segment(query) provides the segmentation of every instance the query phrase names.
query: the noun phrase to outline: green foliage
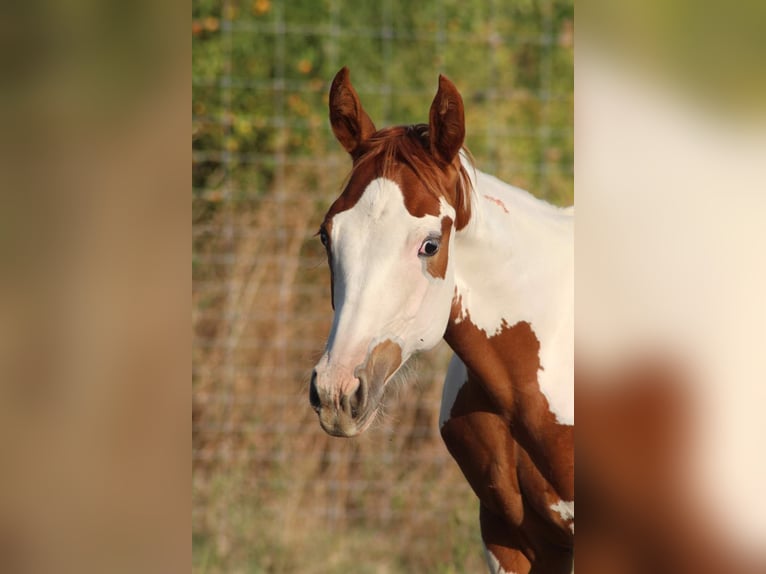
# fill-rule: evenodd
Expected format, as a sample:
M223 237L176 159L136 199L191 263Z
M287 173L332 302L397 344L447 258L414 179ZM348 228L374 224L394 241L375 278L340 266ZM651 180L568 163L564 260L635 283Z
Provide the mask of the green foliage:
M556 203L572 203L572 124L572 2L560 0L547 2L433 1L415 3L403 0L387 2L245 0L225 4L219 0L193 1L193 149L198 152L193 166L195 193L210 192L231 181L220 175L253 165L258 172L237 183L246 196L268 193L274 178L273 159L280 156L284 162L308 157L315 160L340 153L326 123L326 92L330 80L341 65L348 65L366 108L377 124L425 122L439 72L448 75L460 87L467 105L467 143L482 168Z

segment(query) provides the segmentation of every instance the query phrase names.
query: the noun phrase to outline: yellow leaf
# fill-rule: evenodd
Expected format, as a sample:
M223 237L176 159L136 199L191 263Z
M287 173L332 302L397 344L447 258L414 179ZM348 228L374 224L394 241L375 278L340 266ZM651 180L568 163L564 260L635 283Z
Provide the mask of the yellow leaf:
M256 15L262 15L270 11L271 7L271 3L270 0L254 0L252 7L252 12Z
M304 58L299 61L298 66L297 66L299 71L304 74L308 74L313 69L313 65L312 64L309 60Z

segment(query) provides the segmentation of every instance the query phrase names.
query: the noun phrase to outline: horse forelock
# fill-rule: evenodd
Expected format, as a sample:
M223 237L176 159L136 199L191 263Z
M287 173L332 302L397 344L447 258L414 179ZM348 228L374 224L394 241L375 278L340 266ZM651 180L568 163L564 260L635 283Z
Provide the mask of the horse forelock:
M456 229L460 230L469 222L471 210L472 183L466 168L460 160L461 154L449 165L439 161L430 151L429 128L427 124L410 125L385 128L375 133L365 141L344 184L344 191L328 212L326 221L339 212L354 207L371 180L381 177L395 181L402 189L405 205L411 214L419 218L427 214L439 216L442 197L455 209L456 215L455 221ZM473 159L468 150L463 148L464 155L472 165Z

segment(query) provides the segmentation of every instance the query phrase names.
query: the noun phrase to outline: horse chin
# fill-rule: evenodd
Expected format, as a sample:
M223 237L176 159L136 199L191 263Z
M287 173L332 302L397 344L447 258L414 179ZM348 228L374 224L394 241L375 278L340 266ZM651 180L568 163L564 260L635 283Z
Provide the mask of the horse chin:
M356 419L352 419L344 417L335 417L331 420L327 420L320 415L320 425L325 432L333 437L346 438L351 438L359 435L369 428L376 417L378 407L376 406L367 410Z
M358 428L354 427L351 428L347 427L340 427L336 425L326 425L324 422L320 420L320 424L322 428L325 432L331 436L341 438L351 438L357 436L361 432Z
M362 415L357 423L356 435L360 434L366 431L372 424L376 417L378 409L377 405L367 411Z

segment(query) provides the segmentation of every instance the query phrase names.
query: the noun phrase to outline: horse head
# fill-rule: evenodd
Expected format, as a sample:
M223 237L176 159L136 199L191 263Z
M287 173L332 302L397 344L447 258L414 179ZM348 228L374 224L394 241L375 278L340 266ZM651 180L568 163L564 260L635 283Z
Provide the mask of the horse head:
M430 108L429 123L376 130L350 81L347 68L341 69L333 81L329 98L330 120L334 134L353 160L352 171L342 192L327 211L318 234L326 250L330 271L334 318L324 353L314 369L310 385L310 400L324 430L332 435L350 437L364 431L376 417L386 386L413 353L434 347L445 333L456 287L449 255L456 231L465 227L470 216L470 180L460 158L465 133L463 102L456 88L448 79L440 75L438 91Z

